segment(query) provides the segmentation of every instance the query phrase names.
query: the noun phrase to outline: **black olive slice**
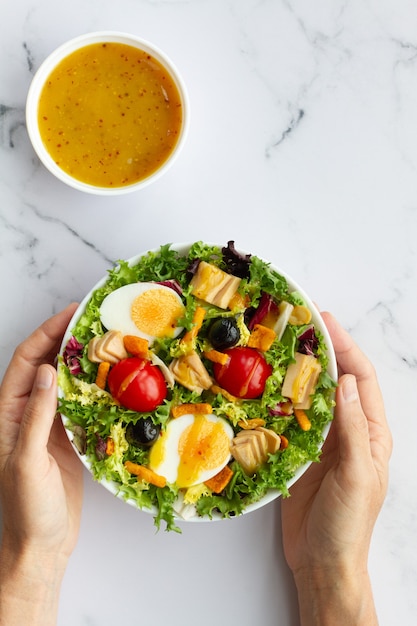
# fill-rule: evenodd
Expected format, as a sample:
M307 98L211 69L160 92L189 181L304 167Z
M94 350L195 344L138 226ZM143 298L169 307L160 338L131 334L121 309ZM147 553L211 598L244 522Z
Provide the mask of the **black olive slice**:
M235 318L223 317L214 320L209 327L208 338L213 348L220 351L234 346L237 344L240 338L240 331L237 325Z
M126 440L132 445L138 447L149 446L153 444L159 436L160 430L160 426L153 423L152 419L148 417L149 418L141 419L135 424L129 424L126 429Z

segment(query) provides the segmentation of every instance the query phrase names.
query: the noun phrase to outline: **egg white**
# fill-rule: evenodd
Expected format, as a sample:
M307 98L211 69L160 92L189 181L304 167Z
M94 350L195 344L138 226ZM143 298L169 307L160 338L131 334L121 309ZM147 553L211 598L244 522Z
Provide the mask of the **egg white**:
M104 327L108 330L119 330L124 335L133 335L141 337L148 340L151 345L157 336L148 333L140 329L133 319L131 313L131 309L135 300L139 295L152 290L166 290L170 295L175 297L179 304L183 305L181 298L174 290L169 287L155 283L143 282L138 282L125 285L115 290L105 297L100 307L100 319ZM176 327L173 331L172 337L177 337L182 331L183 327Z
M195 414L186 414L169 422L163 435L163 441L158 442L158 446L162 446L162 457L159 462L155 462L151 451L149 467L158 474L165 477L168 483L175 484L177 480L179 467L181 462L180 454L178 450L181 436L188 427L192 425L195 419ZM202 483L213 477L223 469L231 459L230 452L217 466L200 472L190 486ZM231 426L227 421L212 414L208 414L203 416L208 421L217 423L221 425L224 432L231 443L234 436L233 430Z

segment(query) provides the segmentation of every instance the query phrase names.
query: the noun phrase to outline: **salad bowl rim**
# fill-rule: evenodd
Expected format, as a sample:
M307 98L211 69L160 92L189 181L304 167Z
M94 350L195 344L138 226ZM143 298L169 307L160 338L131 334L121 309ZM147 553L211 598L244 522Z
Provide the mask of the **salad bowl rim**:
M249 253L267 264L270 268L281 275L287 282L291 292L298 292L312 313L312 322L323 336L328 360L327 372L333 380L337 380L337 361L330 335L317 307L302 287L287 273L279 267L255 253ZM72 335L71 331L82 315L94 291L104 286L108 279L106 275L99 279L82 300L73 315L67 327L58 353L62 355L65 347ZM96 481L107 489L112 494L137 509L153 515L157 513L156 507L139 507L135 501L119 494L119 490L116 482L103 478ZM257 501L246 506L239 517L255 511L278 499L283 494L277 489L270 489L264 496ZM195 516L185 519L175 513L175 521L179 523L199 522L203 523L230 519L215 513L210 517ZM312 464L311 460L297 468L294 475L287 483L288 490L300 479ZM128 258L125 262L130 266L134 266L145 256L151 253L157 253L161 250L161 246L149 249ZM172 243L169 248L176 251L182 255L186 255L189 251L194 242ZM77 449L73 441L73 433L66 425L72 421L61 413L61 418L68 438L75 451ZM322 433L322 441L319 447L320 451L329 433L331 421L324 426ZM85 467L91 474L91 465L86 455L82 455L77 452L78 456ZM217 243L213 243L204 241L204 245L222 247ZM237 252L244 254L250 254L241 248L236 248ZM58 386L58 397L63 397L63 390ZM58 368L63 366L58 362ZM118 264L114 267L117 271Z

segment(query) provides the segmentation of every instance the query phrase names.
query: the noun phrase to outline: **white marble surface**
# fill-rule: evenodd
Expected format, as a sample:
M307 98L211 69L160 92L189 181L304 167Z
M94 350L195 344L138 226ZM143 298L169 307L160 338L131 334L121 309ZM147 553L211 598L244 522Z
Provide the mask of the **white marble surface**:
M202 239L221 242L234 239L237 245L265 257L290 273L323 308L331 309L351 332L377 366L394 437L389 494L375 530L369 561L381 626L414 625L417 608L417 501L416 476L417 404L414 396L417 380L417 3L412 0L87 0L2 0L0 28L0 209L1 375L16 344L47 316L83 294L103 275L112 262L166 242ZM182 534L155 533L151 517L117 501L85 475L86 492L80 540L65 579L58 626L104 626L142 623L209 626L213 623L246 626L297 626L298 620L295 591L281 551L279 501L247 517L222 523L185 525ZM24 116L25 97L31 78L46 55L62 42L84 32L106 29L131 32L156 43L174 59L188 86L192 109L190 136L181 157L163 179L139 193L109 199L81 194L57 181L40 165L27 138Z

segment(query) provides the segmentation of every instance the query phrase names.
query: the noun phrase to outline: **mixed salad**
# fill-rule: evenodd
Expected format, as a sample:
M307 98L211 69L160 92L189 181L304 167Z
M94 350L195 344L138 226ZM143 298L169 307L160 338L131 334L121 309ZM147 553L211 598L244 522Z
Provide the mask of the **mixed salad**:
M288 483L303 464L319 461L324 427L331 421L335 383L328 371L328 355L323 336L313 322L311 310L298 292L291 291L286 279L258 256L239 253L231 240L223 248L198 241L184 253L167 244L131 263L122 260L108 272L107 280L94 291L62 347L58 370L60 393L58 409L80 455L85 455L94 477L114 484L119 495L142 508L153 510L156 527L164 522L168 530L180 531L176 521L192 517L237 516L272 490L288 496Z

